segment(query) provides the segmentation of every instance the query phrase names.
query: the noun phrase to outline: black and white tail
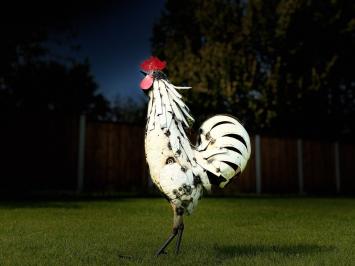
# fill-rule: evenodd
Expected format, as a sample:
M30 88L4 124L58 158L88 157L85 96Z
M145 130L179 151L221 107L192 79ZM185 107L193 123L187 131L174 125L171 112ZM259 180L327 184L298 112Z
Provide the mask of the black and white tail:
M206 120L200 128L200 133L195 155L196 154L197 163L207 170L209 180L211 184L216 185L222 188L234 177L239 175L245 168L251 153L250 140L249 136L245 129L236 118L228 115L216 115Z

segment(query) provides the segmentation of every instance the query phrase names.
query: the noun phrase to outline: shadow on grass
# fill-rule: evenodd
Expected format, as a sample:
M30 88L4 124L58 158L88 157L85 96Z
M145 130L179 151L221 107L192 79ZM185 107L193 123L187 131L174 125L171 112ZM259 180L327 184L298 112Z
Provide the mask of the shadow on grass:
M311 244L280 245L279 244L271 245L265 245L259 244L261 245L244 245L222 246L215 246L215 250L218 256L226 257L228 258L244 256L257 256L268 253L278 253L282 255L287 256L305 255L319 253L330 252L336 249L334 246L323 246Z

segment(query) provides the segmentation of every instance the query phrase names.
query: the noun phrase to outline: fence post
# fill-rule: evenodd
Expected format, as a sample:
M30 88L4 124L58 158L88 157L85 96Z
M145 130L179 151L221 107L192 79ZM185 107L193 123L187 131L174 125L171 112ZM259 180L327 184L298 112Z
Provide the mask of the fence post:
M340 166L339 149L339 143L337 140L334 144L334 149L335 167L335 174L336 188L336 192L339 193L340 193L341 186L340 179L341 181L340 170Z
M303 194L304 192L304 184L303 165L303 144L302 139L297 139L297 158L298 176L298 180L299 194Z
M79 124L78 145L78 155L77 176L77 192L79 192L79 193L83 191L84 181L84 175L85 145L85 138L86 122L86 118L84 114L81 114L79 118Z
M260 139L260 135L255 135L255 158L256 176L256 192L257 194L261 194L262 189L261 172L261 154Z

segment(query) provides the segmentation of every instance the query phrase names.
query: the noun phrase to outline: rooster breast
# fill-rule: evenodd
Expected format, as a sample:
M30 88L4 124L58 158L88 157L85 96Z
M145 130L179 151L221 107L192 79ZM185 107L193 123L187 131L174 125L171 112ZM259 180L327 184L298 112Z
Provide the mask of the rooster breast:
M160 175L160 170L165 166L168 159L174 156L173 152L169 148L169 139L158 126L156 128L152 130L147 132L145 139L145 145L146 159L149 166L151 178L155 185L161 190L159 175Z
M167 198L177 208L181 208L185 214L191 214L202 194L202 185L194 177L191 168L192 166L185 162L181 162L175 157L171 149L169 139L159 127L158 127L148 132L145 139L146 159L149 166L150 174L153 182Z

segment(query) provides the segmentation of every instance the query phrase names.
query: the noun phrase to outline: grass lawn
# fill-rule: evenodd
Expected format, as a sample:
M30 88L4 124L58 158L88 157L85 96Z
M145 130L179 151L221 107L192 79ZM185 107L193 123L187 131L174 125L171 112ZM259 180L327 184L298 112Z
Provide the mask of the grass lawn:
M168 249L168 254L155 258L154 253L170 233L172 222L172 214L170 207L164 199L154 198L152 199L123 199L99 201L25 202L0 202L0 265L158 265L339 265L355 265L355 199L301 198L204 198L192 216L185 218L185 228L181 253L178 257L173 255L174 241Z

